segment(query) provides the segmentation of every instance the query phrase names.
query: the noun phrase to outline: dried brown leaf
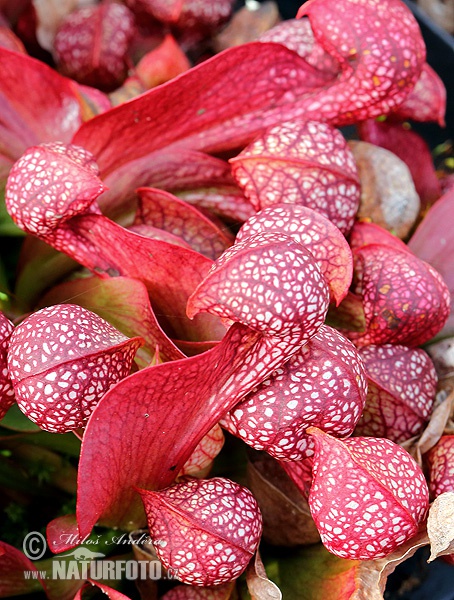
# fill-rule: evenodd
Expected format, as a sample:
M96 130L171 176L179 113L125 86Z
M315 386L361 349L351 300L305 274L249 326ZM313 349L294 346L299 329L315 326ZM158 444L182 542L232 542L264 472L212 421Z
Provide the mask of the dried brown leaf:
M275 584L267 578L266 572L258 551L257 552L254 559L250 563L246 572L246 579L249 592L252 600L282 600L282 594L276 584Z
M135 559L141 561L148 561L159 560L147 529L139 529L129 533L129 539Z
M388 577L396 568L400 564L409 558L420 548L428 544L429 542L424 523L416 535L401 546L394 552L382 559L367 561L362 561L357 571L356 578L358 582L354 591L348 600L383 600L383 595Z
M428 562L435 560L438 556L452 554L454 551L454 492L445 492L436 498L431 506L427 522L427 529L431 550L431 554Z
M431 357L437 371L439 379L438 385L439 389L449 394L454 393L454 338L450 337L429 345L426 350ZM448 433L454 433L454 414L451 414L451 421L453 421L450 425L451 431Z
M432 448L439 440L442 435L445 434L449 419L454 407L454 390L448 395L443 391L437 394L436 406L432 413L428 424L420 436L409 440L402 444L402 445L413 457L420 466L422 465L422 456Z

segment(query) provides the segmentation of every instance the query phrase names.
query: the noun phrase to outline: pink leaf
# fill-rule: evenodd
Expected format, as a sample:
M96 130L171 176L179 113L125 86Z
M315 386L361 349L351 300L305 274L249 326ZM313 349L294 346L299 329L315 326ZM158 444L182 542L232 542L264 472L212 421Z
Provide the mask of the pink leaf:
M405 99L391 114L392 119L400 120L431 121L437 122L442 127L446 126L444 119L446 108L446 91L443 82L435 71L425 62L415 86Z
M27 53L23 44L19 37L15 35L13 31L8 27L1 25L2 20L0 18L0 46L9 50L25 54Z
M409 10L399 1L387 0L377 5L361 0L353 5L347 0L341 4L332 0L309 4L311 25L319 44L341 61L344 72L332 87L326 88L326 75L316 70L295 53L278 44L252 43L230 49L201 64L166 84L155 89L84 124L73 138L73 142L90 150L96 157L104 177L126 164L147 156L149 164L157 150L187 148L216 152L239 147L250 141L265 129L283 120L328 118L338 124L380 115L400 103L417 80L424 61L424 49L420 32ZM384 26L368 29L363 23L374 23L378 20ZM166 108L177 104L179 109L177 113ZM351 88L357 90L351 103ZM357 60L349 50L358 51ZM347 36L345 40L339 35L340 30Z
M214 264L207 276L188 300L187 313L191 318L201 311L206 311L226 319L242 322L256 331L260 331L267 335L283 338L290 347L294 339L298 345L309 340L317 331L322 324L328 306L329 296L327 285L312 255L301 245L284 234L276 233L263 233L248 237L227 250Z
M405 162L410 171L423 208L437 200L441 194L440 182L437 177L430 149L424 139L414 131L399 123L387 122L380 122L369 120L359 124L359 132L361 139L389 150Z
M364 333L350 333L349 336L358 347L370 344L403 344L411 347L424 344L437 334L443 327L449 315L450 305L450 293L440 274L428 264L407 251L401 251L393 247L376 244L370 244L356 250L354 255L357 283L354 291L362 297L367 329Z
M190 476L198 477L205 476L209 471L214 458L218 455L222 448L225 440L223 432L220 426L216 424L201 440L179 473L179 477Z
M177 578L184 583L201 586L220 585L236 579L246 568L258 545L262 530L262 519L256 500L249 490L232 481L221 477L207 480L189 480L158 492L140 491L145 506L150 534L158 556L165 567L173 569Z
M142 281L147 287L153 299L153 309L164 316L162 320L175 336L180 338L191 337L207 324L211 324L211 335L216 337L224 331L213 318L201 317L192 325L185 316L187 298L209 269L211 261L200 254L188 249L130 232L102 215L94 201L104 187L97 175L97 167L90 153L82 148L54 143L29 149L15 165L10 174L7 186L6 199L7 208L17 224L27 232L38 236L56 249L65 253L100 276L121 275ZM169 315L169 305L173 309Z
M175 159L181 149L201 150L214 152L238 147L248 142L266 127L274 124L288 114L288 119L301 110L294 101L305 99L308 93L324 83L325 78L294 53L280 45L255 42L227 50L191 69L177 78L85 123L73 138L73 143L89 149L97 159L103 178L130 162L147 157L166 148L171 149ZM166 107L178 104L178 111L169 111Z
M58 517L49 522L46 529L46 534L48 546L51 552L57 554L74 548L82 543L82 539L79 534L76 516L74 515L63 515L65 516Z
M214 3L208 0L130 0L133 6L137 6L144 10L154 18L167 24L171 24L179 28L184 29L193 27L211 30L215 29L230 16L234 4L234 0L219 0Z
M135 357L135 362L142 368L149 365L158 348L161 361L176 360L185 357L165 334L162 330L151 307L147 290L143 283L133 279L121 277L102 279L95 277L88 277L63 283L50 290L41 300L41 305L46 306L65 303L69 297L73 303L91 310L110 323L128 337L141 336L145 343L143 347L139 348Z
M167 231L142 223L140 223L130 226L126 229L129 231L154 240L157 241L161 241L179 246L183 248L190 249L189 244L185 242L182 238L171 233Z
M329 285L331 294L337 305L342 301L347 294L352 281L353 261L348 244L338 228L316 211L300 205L286 204L277 204L272 207L264 209L250 218L242 227L237 235L236 241L240 242L247 237L256 233L262 233L274 231L284 233L290 233L292 237L302 244L312 253Z
M135 74L146 89L150 89L167 81L189 69L191 65L187 57L184 53L171 34L166 34L161 44L143 56L135 68Z
M450 225L454 207L454 190L443 195L429 210L409 242L409 247L418 257L427 262L439 272L448 286L451 296L451 310L449 320L443 332L445 336L454 331L454 271L452 267L452 257L454 253L454 240L453 229Z
M96 198L104 191L105 187L98 177L98 167L92 155L81 147L67 146L61 143L49 143L28 149L15 164L9 175L5 200L8 211L17 225L26 232L39 237L51 245L62 222L67 221L78 214L91 210L99 214L98 207L91 208Z
M113 89L122 83L127 73L127 53L129 44L134 33L134 19L132 14L126 6L116 3L104 2L97 6L88 6L71 12L63 21L58 28L54 42L54 49L59 70L64 74L84 84L100 88L107 91Z
M366 436L385 437L395 442L400 443L420 433L432 410L437 386L437 375L433 364L428 355L421 349L412 349L397 345L372 346L361 348L360 355L365 365L368 379L368 391L365 409L355 431L355 435Z
M8 352L8 368L19 408L34 422L47 431L60 433L77 429L84 426L95 406L110 387L129 373L136 350L144 341L138 337L129 339L92 312L70 304L46 308L34 313L17 326L11 337Z
M94 587L99 589L105 596L111 600L131 600L130 597L123 594L117 590L110 587L97 581L89 580L81 589L77 591L76 595L74 596L74 600L83 600L84 596L84 592L90 590Z
M312 481L312 474L313 454L311 457L297 461L283 461L279 463L304 497L308 499Z
M177 154L164 149L153 153L152 163L147 155L125 164L110 173L103 173L103 182L111 188L103 193L99 200L100 208L112 217L122 212L139 185L163 189L180 196L185 193L184 199L195 205L209 208L215 214L219 214L216 205L223 201L223 196L227 195L229 216L235 220L245 220L242 215L248 207L247 217L254 212L250 204L236 185L232 176L229 164L225 161L201 152L181 148ZM222 196L214 206L212 198L216 199L218 194Z
M240 384L245 377L244 360L250 360L262 345L260 334L252 334L246 327L234 326L228 332L220 344L211 350L191 358L157 365L140 371L127 378L105 395L85 431L79 467L78 501L77 512L80 531L83 536L88 534L98 520L130 529L144 524L143 511L132 486L157 489L170 485L205 434L219 421L220 417L246 393L248 388ZM257 377L262 368L261 363L259 372L253 366L252 378ZM99 465L103 465L101 477ZM121 423L121 436L118 430Z
M71 251L70 239L74 237L84 244L77 247L77 252L72 255L93 272L102 275L124 276L139 280L145 284L152 300L152 307L161 325L168 335L177 338L207 340L219 339L225 331L216 319L207 315L201 315L192 323L186 318L185 309L188 297L209 269L212 261L195 251L166 242L152 239L129 231L100 215L86 214L73 220L69 229L71 237L63 242L60 250Z
M223 231L208 218L195 208L167 192L161 190L149 188L139 188L137 192L140 199L135 223L145 223L164 230L182 238L196 251L215 261L233 242L233 236L227 231Z
M408 252L409 248L406 244L393 234L379 225L375 223L364 221L357 221L350 232L349 239L350 246L353 252L369 244L378 244L392 247L399 251L404 251Z
M44 584L40 574L35 566L22 552L10 545L4 542L0 542L0 597L5 598L22 594L27 594L33 592L42 592ZM36 579L30 575L30 579L26 579L24 575L25 570L36 577Z
M341 437L352 434L365 405L367 387L365 370L354 346L334 329L322 326L309 342L305 345L282 366L241 402L221 421L222 426L257 450L265 450L277 459L295 461L311 456L313 452L313 442L305 433L308 426L316 426L331 434Z
M241 322L233 325L216 347L200 355L147 368L126 378L105 395L89 422L84 437L79 468L78 521L82 536L89 533L98 518L130 528L132 523L142 523L143 516L132 486L157 489L170 485L203 437L227 411L296 352L322 325L328 305L329 297L327 287L313 260L303 247L286 236L268 234L247 239L248 243L238 244L224 254L190 300L191 314L204 308ZM238 270L241 274L242 287L235 295L230 287ZM266 287L267 304L260 301ZM118 416L128 414L127 422ZM99 464L104 466L100 477ZM284 281L292 285L282 287ZM300 278L304 285L295 283Z
M76 93L69 80L64 78L43 63L30 57L0 47L0 62L2 66L2 76L0 80L0 112L2 116L0 123L0 176L6 176L11 166L29 146L58 139L68 142L81 123L80 108Z
M399 0L388 0L377 2L366 0L346 0L339 2L332 0L317 0L304 3L298 13L298 17L308 16L316 40L329 54L339 61L342 71L336 82L327 89L319 92L306 105L306 117L312 116L341 125L385 114L402 103L417 82L425 61L425 48L419 27L410 10Z
M249 142L266 129L284 120L292 120L328 118L334 122L351 122L386 112L406 95L418 76L423 60L421 55L422 41L416 25L408 10L398 0L388 0L378 5L379 18L386 21L386 26L377 31L377 42L363 26L363 22L375 22L377 6L363 0L354 5L362 17L351 19L343 3L334 22L337 28L347 31L354 22L354 46L362 44L364 52L359 60L358 76L350 66L350 56L342 57L343 75L330 86L326 86L326 73L317 70L301 57L279 44L255 42L230 49L199 65L166 84L89 121L79 129L72 141L91 151L98 160L104 180L112 187L111 177L121 178L114 173L125 168L128 174L122 185L131 193L133 185L148 185L162 187L148 175L155 170L156 155L165 151L168 160L187 164L187 160L179 154L184 149L218 152L235 149ZM335 60L342 50L336 48L335 43L344 41L334 36L332 42L325 22L317 23L319 46L328 47ZM360 109L351 106L349 92L353 84L362 88ZM388 88L376 95L374 78L386 79L389 74L393 80L386 83ZM332 5L338 7L338 2L319 0L323 15ZM392 58L396 60L391 74L382 63ZM395 30L399 27L398 49L393 54ZM132 167L141 174L139 178L128 173ZM178 112L168 111L166 107L178 105ZM371 39L375 42L368 48Z
M307 60L307 62L319 70L326 73L327 84L337 76L340 70L340 66L337 60L325 51L321 45L316 42L309 19L290 19L283 21L261 35L259 39L263 42L271 42L280 43L292 50Z
M417 533L419 522L424 518L428 508L428 489L423 473L411 456L399 446L387 439L365 438L336 439L315 428L309 428L308 433L314 437L316 448L313 466L313 481L309 497L309 505L324 544L331 552L343 558L367 560L384 557Z
M429 489L433 499L444 493L454 491L454 471L453 467L454 453L454 435L443 435L438 442L425 456L429 469Z
M237 226L245 221L256 212L242 192L234 183L224 183L222 182L211 187L182 190L176 192L179 197L187 202L196 206L201 210L207 211L216 217L218 217Z
M7 367L7 353L9 345L9 341L14 328L13 324L0 312L0 419L2 419L15 401L14 395L14 391Z
M258 209L283 203L301 204L317 211L330 220L343 232L348 232L353 224L359 206L360 190L355 160L342 135L329 124L312 121L282 123L266 131L264 135L256 140L237 156L231 159L233 175L251 203Z

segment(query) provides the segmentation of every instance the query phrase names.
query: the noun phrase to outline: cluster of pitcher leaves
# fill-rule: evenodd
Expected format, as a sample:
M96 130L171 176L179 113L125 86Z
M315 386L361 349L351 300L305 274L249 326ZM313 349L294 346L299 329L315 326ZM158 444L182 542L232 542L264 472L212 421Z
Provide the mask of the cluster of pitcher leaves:
M308 547L306 577L312 560L337 574L311 583L313 598L361 598L365 581L378 599L387 579L382 573L431 540L433 558L453 551L454 532L445 534L454 495L454 429L450 420L451 397L439 382L454 333L452 268L454 191L451 181L437 179L426 143L408 126L408 120L444 122L445 98L442 83L426 62L424 42L412 14L400 0L312 0L301 7L297 19L280 23L254 41L229 48L191 67L182 48L192 48L231 14L232 2L136 2L104 2L71 12L51 36L34 12L41 43L51 49L57 70L29 56L11 32L0 26L0 111L0 175L5 183L5 206L12 220L2 219L2 232L26 232L13 291L2 291L0 380L3 447L15 451L13 430L20 439L45 430L54 439L67 434L82 441L78 459L76 514L55 515L46 528L49 548L57 554L75 547L95 531L148 529L158 559L184 584L170 589L142 588L142 598L228 600L243 592L234 582L246 570L250 597L257 600L281 595L264 573L258 552L260 540L279 545L324 544ZM21 569L44 571L50 559L34 564L12 545L0 542L0 597L38 589L19 579ZM225 452L223 430L251 448L248 483L208 473ZM171 34L133 66L130 40L145 42L144 22L180 36L180 47ZM82 598L91 581L68 581L65 586L37 580L49 598ZM116 589L92 580L109 598L128 598ZM96 61L91 51L99 32L105 33ZM346 139L346 125L355 125L355 141ZM436 370L431 355L442 359Z

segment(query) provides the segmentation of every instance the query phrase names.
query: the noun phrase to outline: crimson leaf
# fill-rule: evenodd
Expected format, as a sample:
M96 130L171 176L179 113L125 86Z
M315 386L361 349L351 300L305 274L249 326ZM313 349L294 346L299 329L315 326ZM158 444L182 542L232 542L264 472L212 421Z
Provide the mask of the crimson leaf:
M158 348L161 361L180 359L184 356L165 334L160 327L151 307L147 290L142 282L124 277L117 277L106 279L100 279L96 277L88 277L63 283L50 290L41 300L41 305L46 306L63 303L70 297L73 303L93 311L129 337L139 336L144 339L145 344L136 354L135 361L141 368L149 365Z
M78 519L81 535L88 533L99 518L130 528L134 524L143 522L143 514L132 486L148 489L158 489L171 484L202 438L224 414L315 334L323 322L329 302L328 288L312 257L300 244L283 235L265 234L252 237L227 251L215 264L211 273L200 285L190 302L190 314L203 309L240 322L231 327L219 345L204 354L147 368L126 378L105 395L89 422L84 437L79 468ZM241 273L242 288L232 293L234 274Z
M191 479L157 492L142 490L141 494L147 515L150 534L158 556L166 568L172 568L180 581L193 585L203 586L220 585L237 578L245 569L257 548L262 531L262 517L255 498L248 489L230 480L218 477L206 480Z
M398 444L421 432L424 424L430 416L435 398L437 383L437 375L433 364L428 355L421 349L411 349L404 346L387 344L381 346L371 345L360 349L360 355L365 365L368 379L368 391L365 409L355 431L355 435L364 436L387 437Z
M262 233L274 231L284 233L290 233L292 237L304 245L314 256L330 288L331 294L337 306L347 294L352 281L353 261L348 244L338 228L316 211L300 205L286 204L277 204L272 207L267 208L250 217L237 234L236 241L238 242L255 233Z
M9 409L14 403L14 391L7 367L7 352L9 345L9 341L14 328L13 324L0 312L0 419L3 418Z
M81 83L109 91L121 84L126 76L128 67L128 60L127 53L129 44L134 33L134 19L132 13L125 5L114 3L102 3L97 6L89 6L74 10L61 23L56 34L54 42L54 52L59 69L63 74L76 80Z
M454 250L454 241L453 228L449 226L454 204L454 191L449 191L432 206L408 243L409 247L417 256L431 265L441 274L449 289L451 296L451 309L449 319L443 331L443 335L453 334L454 328L454 271L451 263Z
M424 518L428 508L428 489L422 470L404 449L387 439L369 438L362 437L339 440L315 428L309 428L308 433L314 436L316 447L313 466L313 481L309 497L309 505L324 544L333 553L343 558L360 559L364 560L384 557L417 532L419 522Z
M213 260L219 257L225 249L233 243L233 236L227 231L223 231L211 220L189 204L167 192L158 189L148 188L139 188L137 192L140 200L135 223L144 223L169 232L185 240L191 248Z
M190 336L207 322L213 325L211 333L215 338L221 330L213 318L202 317L194 324L190 324L184 313L187 299L212 264L211 260L192 250L131 232L103 216L94 200L105 189L97 174L98 170L92 156L83 148L55 143L31 148L16 162L8 180L6 199L7 208L17 224L27 232L38 236L43 240L101 276L121 275L142 281L147 287L153 300L153 308L163 316L163 321L176 337L184 338ZM170 315L169 306L173 309Z
M214 152L239 147L264 130L280 121L296 119L301 117L330 120L336 123L353 122L385 113L402 101L416 82L424 61L424 44L416 22L407 8L399 0L388 0L373 4L366 0L351 1L320 0L304 5L302 12L309 15L313 32L319 44L340 62L343 72L333 85L326 87L326 75L316 70L295 53L278 44L252 43L230 49L188 71L178 78L84 124L73 138L73 142L90 150L96 157L104 177L126 164L155 154L157 150L189 148ZM166 107L178 105L178 111L168 111Z
M342 135L334 128L328 124L314 121L286 121L269 129L238 155L230 160L233 174L246 196L257 210L283 202L307 206L319 212L334 223L344 233L348 232L353 224L359 206L360 188L355 160Z
M97 402L112 385L129 374L136 350L144 341L138 337L129 339L97 315L76 305L63 304L36 311L15 328L10 340L8 351L8 369L20 409L34 422L47 431L61 433L83 427Z
M395 107L400 105L417 82L425 61L425 47L418 25L411 12L400 0L388 0L377 2L366 0L345 0L341 3L330 0L306 2L300 9L297 17L308 16L315 37L319 44L340 63L341 73L336 82L327 89L318 93L306 106L306 118L310 115L320 119L333 121L337 126L385 114Z
M450 307L450 296L449 291L440 274L431 266L405 250L378 244L369 244L356 250L354 254L356 278L357 278L355 292L361 296L363 303L367 330L363 333L350 332L349 337L358 345L391 343L412 346L420 345L428 341L442 329L448 318Z
M80 108L77 93L71 81L61 76L43 63L28 56L0 47L0 62L2 66L2 75L0 82L0 177L6 176L11 166L29 146L57 139L68 142L81 123Z

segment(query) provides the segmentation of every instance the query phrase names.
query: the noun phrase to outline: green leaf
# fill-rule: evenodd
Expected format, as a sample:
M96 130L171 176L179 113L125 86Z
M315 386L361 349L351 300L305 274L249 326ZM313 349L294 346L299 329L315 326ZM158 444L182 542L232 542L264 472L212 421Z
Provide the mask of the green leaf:
M270 578L274 580L282 592L284 600L343 600L350 599L357 583L355 578L361 562L348 560L337 557L326 550L322 544L308 546L288 553L280 551L279 554L265 562L266 570Z
M0 446L9 448L13 448L15 445L25 443L43 447L66 455L72 457L79 457L80 452L81 442L73 433L61 434L56 434L42 431L35 424L28 420L25 416L21 417L22 413L14 406L14 412L12 408L0 423ZM13 411L13 414L9 414Z
M36 485L36 480L28 476L28 474L21 471L16 463L9 459L2 456L0 458L0 488L4 488L10 490L14 490L25 494L28 496L50 496L49 488L43 485Z
M5 416L0 422L1 426L7 429L18 432L39 432L40 428L34 423L27 418L20 410L17 404L14 404L9 410Z
M5 190L6 178L2 182L0 179L0 236L18 236L23 237L24 233L13 221L6 208L4 198L5 194Z
M31 237L27 237L23 246L23 250L21 256L21 264L24 266L19 271L14 292L16 297L20 300L23 312L31 310L45 290L70 273L74 268L78 266L76 262L72 260L67 256L58 252L40 240Z
M43 447L75 457L79 457L80 452L81 442L76 436L71 433L65 434L57 434L41 431L40 432L28 435L27 440L28 443Z

